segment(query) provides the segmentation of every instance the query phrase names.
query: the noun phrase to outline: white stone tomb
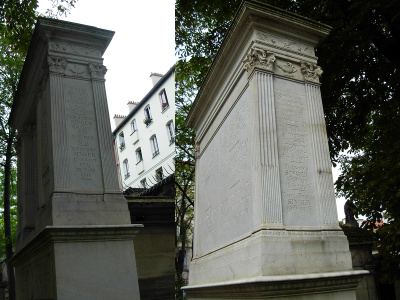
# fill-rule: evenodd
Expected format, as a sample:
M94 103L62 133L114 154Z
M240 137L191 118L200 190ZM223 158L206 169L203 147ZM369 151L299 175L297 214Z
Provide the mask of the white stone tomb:
M353 271L348 243L338 224L332 176L319 81L322 72L315 55L315 47L329 32L328 26L256 1L249 1L242 4L201 87L187 121L196 131L196 191L194 237L194 259L191 263L189 274L189 286L184 289L191 299L258 299L286 297L293 299L355 299L355 289L362 271Z

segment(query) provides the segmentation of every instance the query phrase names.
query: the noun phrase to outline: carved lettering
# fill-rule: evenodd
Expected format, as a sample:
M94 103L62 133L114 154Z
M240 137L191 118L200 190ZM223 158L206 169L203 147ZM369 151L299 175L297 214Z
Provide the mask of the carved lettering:
M307 130L308 118L307 108L304 95L284 90L277 89L275 92L279 138L278 142L280 150L280 161L282 181L282 200L286 208L287 214L309 214L314 211L313 204L315 201L314 193L312 188L310 166L311 158L308 129Z
M96 144L97 140L96 135L96 127L94 115L95 115L94 109L86 89L73 87L70 87L65 98L66 108L66 117L68 124L70 134L69 135L71 139L70 148L72 156L73 170L76 176L85 181L92 180L97 170L98 156Z

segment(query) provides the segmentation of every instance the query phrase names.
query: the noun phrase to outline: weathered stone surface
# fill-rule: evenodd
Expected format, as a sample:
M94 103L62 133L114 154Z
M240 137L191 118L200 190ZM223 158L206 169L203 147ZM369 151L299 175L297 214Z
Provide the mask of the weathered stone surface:
M351 281L352 268L348 242L338 225L333 184L319 82L322 71L318 65L314 50L319 41L329 33L329 27L256 1L243 3L199 92L187 121L196 131L196 189L194 241L194 259L191 264L187 293L195 298L214 299L206 290L213 285L221 286L221 297L230 294L225 289L233 288L235 283L265 282L274 276L281 276L279 280L273 281L271 288L276 291L281 281L288 281L294 274L304 283L309 273L321 277L334 278L335 284L347 285L336 281L338 274L348 274L347 278ZM349 286L342 298L355 299L354 286ZM336 290L327 288L331 294Z
M102 57L114 33L103 29L57 20L39 18L32 39L10 116L10 124L18 130L18 225L15 256L13 260L16 276L17 299L139 299L133 238L137 231L130 223L129 211L125 200L119 191L104 82L105 68Z

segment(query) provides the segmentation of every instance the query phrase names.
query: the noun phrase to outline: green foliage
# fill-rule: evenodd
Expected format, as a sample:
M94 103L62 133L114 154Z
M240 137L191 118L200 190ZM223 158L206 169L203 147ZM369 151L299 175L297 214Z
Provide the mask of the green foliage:
M71 9L75 7L75 2L76 4L77 0L48 0L52 2L52 8L47 10L46 13L47 16L52 18L56 18L63 15L68 16L66 15L71 13Z
M15 245L15 240L17 228L17 178L15 161L11 170L11 189L10 194L11 192L10 206L11 240L12 244ZM5 230L4 223L4 197L1 197L0 202L0 233L2 233L0 236L0 259L5 259L5 244L9 241L4 234ZM4 193L4 171L0 175L0 194L3 195Z
M354 0L306 0L302 1L288 0L265 0L264 2L299 14L332 26L331 34L315 50L324 73L322 77L322 96L326 120L331 157L334 164L339 163L343 172L336 184L339 194L353 201L359 208L360 213L367 216L371 225L381 219L384 212L389 216L389 223L380 233L379 248L388 265L399 267L400 233L400 155L400 98L399 91L400 77L399 73L400 57L394 49L400 49L400 1ZM194 0L190 1L177 0L176 5L176 52L180 60L178 64L177 91L182 111L176 114L182 119L186 118L187 112L206 73L239 4L239 0L217 1ZM193 138L188 138L182 141L191 143L183 153L189 152L188 160L192 158ZM189 132L188 137L192 136L181 119L180 130ZM399 275L399 270L392 268L392 279Z

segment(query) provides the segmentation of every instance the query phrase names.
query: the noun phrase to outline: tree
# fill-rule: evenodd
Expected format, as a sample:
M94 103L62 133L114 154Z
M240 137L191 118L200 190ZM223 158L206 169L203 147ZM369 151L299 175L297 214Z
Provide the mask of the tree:
M187 243L192 240L192 226L194 203L194 182L195 166L194 143L194 131L186 127L185 122L195 96L207 71L213 56L222 40L220 32L224 32L229 27L229 20L224 20L228 9L220 12L218 18L210 12L216 10L221 4L208 1L200 1L201 10L192 6L192 2L177 1L175 14L176 26L176 52L180 58L176 65L176 111L175 116L176 134L176 180L177 194L176 219L179 235L177 239L179 249L176 259L176 284L177 288L176 299L183 299L183 294L180 288L185 284L182 277L184 261ZM210 28L213 33L203 32L202 28ZM208 13L202 13L203 8ZM232 15L234 10L230 9ZM193 17L188 18L189 14Z
M6 253L6 259L8 275L9 291L9 299L15 299L14 274L10 260L13 254L13 248L15 239L17 219L16 204L16 173L15 148L16 132L8 124L8 120L13 100L16 93L19 79L22 69L25 57L26 56L36 20L39 15L36 10L38 6L38 0L34 0L22 1L18 0L12 1L0 0L0 110L0 161L3 167L1 170L2 188L3 212L1 215L1 224L4 229L4 236L1 240L0 246L3 246L0 253ZM52 0L53 9L47 11L48 15L53 17L69 12L77 0Z
M367 216L370 226L382 218L384 212L389 218L389 223L380 233L380 248L388 265L395 259L399 267L400 199L400 121L399 70L400 58L393 49L400 49L400 1L352 0L306 0L302 1L288 0L270 0L264 2L299 14L332 26L332 31L316 50L320 65L324 71L321 90L326 120L331 157L334 164L340 164L343 173L336 183L338 194L352 200L359 208L359 212ZM183 66L178 69L179 76L185 81L186 102L192 101L218 48L239 4L239 0L234 0L209 3L203 0L184 1L178 0L176 4L176 51ZM399 276L398 268L390 277Z

